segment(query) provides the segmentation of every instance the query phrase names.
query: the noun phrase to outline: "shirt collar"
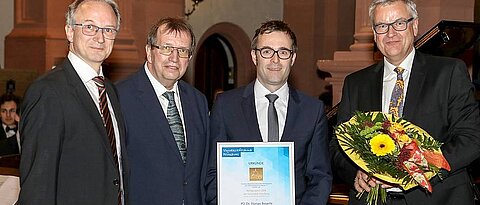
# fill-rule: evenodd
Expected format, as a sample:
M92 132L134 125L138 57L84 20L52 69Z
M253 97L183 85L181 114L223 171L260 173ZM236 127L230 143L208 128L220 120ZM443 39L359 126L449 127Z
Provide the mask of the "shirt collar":
M74 69L77 73L81 79L84 84L93 79L94 77L99 76L104 76L102 67L100 67L98 75L93 68L92 68L85 62L74 53L70 51L67 56L71 63Z
M415 54L415 49L412 49L412 50L407 56L400 64L399 67L406 69L404 70L410 72L412 68ZM384 57L385 73L384 75L392 74L396 75L394 71L394 69L398 66L396 66L392 64L386 60L386 57Z
M262 85L258 79L257 78L254 84L254 90L255 98L258 99L266 99L264 95L271 94L271 93L266 87ZM288 83L285 83L284 85L274 92L273 93L273 94L277 94L281 100L285 100L288 98L289 90Z

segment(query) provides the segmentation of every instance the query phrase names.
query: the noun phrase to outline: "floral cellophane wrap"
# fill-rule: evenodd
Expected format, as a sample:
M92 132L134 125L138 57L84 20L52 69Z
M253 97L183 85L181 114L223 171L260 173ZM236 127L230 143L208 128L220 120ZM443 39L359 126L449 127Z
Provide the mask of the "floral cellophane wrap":
M403 119L395 117L389 114L384 114L380 112L370 112L364 113L356 112L356 114L348 121L340 125L335 129L335 133L341 148L349 157L354 162L369 175L390 183L397 184L404 190L410 189L419 185L431 192L432 188L428 180L435 176L441 168L450 170L448 163L445 159L440 149L441 143L437 141L421 128ZM391 157L388 159L396 159L390 163L397 164L398 172L397 178L381 170L373 171L369 165L362 156L364 156L369 155L373 163L379 163L374 157ZM372 147L371 139L379 135L387 134L393 141L395 146L389 154L380 153ZM373 132L363 138L353 139L352 134L361 132L366 133ZM372 157L374 150L378 152L375 154L385 155ZM370 146L370 153L365 149ZM371 128L374 131L364 131ZM385 144L378 148L384 148ZM400 162L399 158L405 159ZM381 128L377 125L381 123ZM404 151L403 147L409 151ZM402 153L403 157L399 157Z

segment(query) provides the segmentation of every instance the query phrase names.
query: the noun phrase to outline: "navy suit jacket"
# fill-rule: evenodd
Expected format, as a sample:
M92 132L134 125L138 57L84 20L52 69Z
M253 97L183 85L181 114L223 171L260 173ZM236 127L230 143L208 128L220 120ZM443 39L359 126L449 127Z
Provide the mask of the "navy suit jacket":
M178 85L186 131L187 145L187 161L184 165L166 117L152 85L147 76L143 65L137 72L117 85L120 101L125 118L127 134L126 139L126 146L131 167L130 202L135 205L153 204L172 205L181 205L183 199L185 205L192 205L203 204L205 195L203 187L205 162L207 145L208 129L208 106L205 96L195 88L183 81L179 81Z
M35 81L30 85L26 93L21 107L22 115L19 125L22 149L20 164L20 186L19 205L73 205L77 204L106 205L118 204L119 175L105 127L100 113L82 81L67 58L63 63ZM125 155L124 140L125 132L116 91L112 83L106 79L105 84L110 104L113 108L119 129L122 155ZM127 162L122 160L125 193L128 193L128 169Z
M295 158L295 182L296 204L326 204L331 190L331 183L332 179L328 149L327 132L327 120L324 111L324 106L322 102L297 91L291 87L289 89L289 99L285 126L281 141L293 141L295 150L294 154ZM215 103L211 115L211 133L209 161L207 177L207 202L211 204L216 204L216 148L216 142L235 141L262 141L257 119L254 92L254 83L250 83L245 87L239 88L220 94Z
M461 60L450 58L432 56L423 54L417 51L415 55L404 105L403 118L421 127L436 139L445 143L441 148L445 157L451 166L451 171L446 179L439 183L438 177L432 178L433 194L428 194L418 187L407 191L405 197L408 204L473 204L473 198L468 176L465 167L480 156L480 120L478 107L473 97L473 86L468 75L465 64ZM382 111L382 94L384 65L383 61L347 76L343 89L342 98L338 113L338 122L348 121L355 111ZM332 157L333 168L344 181L352 186L358 169L339 148L337 140L332 140L330 146ZM352 187L350 194L350 204L364 204L364 199L359 200L355 198L355 194Z

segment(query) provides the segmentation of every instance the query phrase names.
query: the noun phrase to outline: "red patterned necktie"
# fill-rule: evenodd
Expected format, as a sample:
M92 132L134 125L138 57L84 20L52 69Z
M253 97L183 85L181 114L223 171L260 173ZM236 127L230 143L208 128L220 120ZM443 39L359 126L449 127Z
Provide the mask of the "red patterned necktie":
M398 67L393 70L397 73L397 78L392 93L389 105L389 113L394 115L396 117L401 117L403 112L404 89L404 82L402 74L403 74L404 70L404 68Z
M107 95L103 76L97 76L92 79L95 83L98 88L99 94L99 103L103 121L106 129L113 155L115 163L117 167L117 171L119 171L119 168L117 152L116 142L112 119L110 113L108 106ZM122 196L121 191L119 188L118 195L118 204L121 204L122 200L121 199Z

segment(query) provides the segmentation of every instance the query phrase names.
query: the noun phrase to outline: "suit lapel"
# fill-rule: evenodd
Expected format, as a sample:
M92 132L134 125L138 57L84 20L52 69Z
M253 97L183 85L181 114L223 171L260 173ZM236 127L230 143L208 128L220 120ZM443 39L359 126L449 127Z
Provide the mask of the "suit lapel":
M198 123L199 118L197 114L198 113L196 109L198 108L193 97L193 92L192 94L190 90L186 89L183 81L178 81L178 88L180 96L183 116L184 122L183 126L186 131L186 136L188 136L187 145L187 159L193 159L191 155L193 152L193 146L188 146L191 145L197 144L197 138L196 133L202 133L197 131L198 127L197 121ZM178 146L175 144L176 148L178 153ZM182 160L180 154L178 154L180 160ZM186 163L189 164L191 163Z
M258 125L258 121L256 113L255 99L254 92L254 83L252 82L246 86L242 96L241 108L242 108L241 112L244 114L248 129L248 133L246 135L250 140L255 141L263 141Z
M279 141L292 141L291 137L293 137L293 134L288 132L294 130L293 128L295 127L297 121L298 113L300 113L300 107L301 101L296 90L293 87L289 86L289 99L288 103L286 120L284 129L281 140Z
M383 61L379 63L378 63L376 67L373 69L373 76L374 76L372 80L366 82L370 85L367 89L365 95L365 99L370 99L370 101L366 100L367 104L363 106L367 109L362 110L365 111L382 111L382 99L383 83L384 65ZM358 97L363 98L364 96L360 96ZM370 97L366 96L370 95ZM362 99L361 102L364 101Z
M95 125L100 134L100 139L99 139L102 143L107 156L108 156L112 163L115 164L115 163L109 141L108 142L107 133L105 127L104 127L102 118L95 104L80 78L74 69L73 66L68 59L63 62L62 67L65 71L67 80L74 91L77 98L81 103Z
M405 99L403 112L403 116L408 119L413 117L417 110L418 101L420 97L421 92L424 85L426 73L426 65L424 57L421 53L417 51L415 55L410 76L409 83L407 89L407 93Z
M159 133L158 136L164 138L168 145L178 156L178 160L182 161L177 145L175 141L168 122L157 96L151 83L142 65L142 68L137 72L136 77L136 81L137 91L136 95L146 109L149 109L148 116L144 116L152 121L153 125L159 125L152 128L152 132Z

